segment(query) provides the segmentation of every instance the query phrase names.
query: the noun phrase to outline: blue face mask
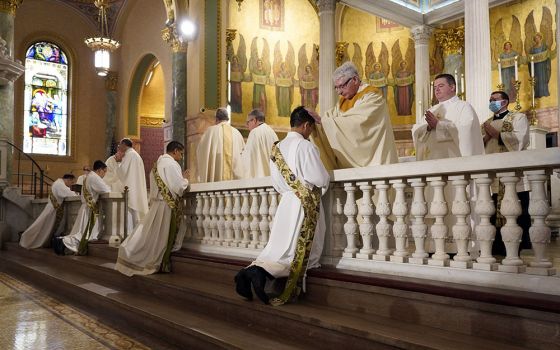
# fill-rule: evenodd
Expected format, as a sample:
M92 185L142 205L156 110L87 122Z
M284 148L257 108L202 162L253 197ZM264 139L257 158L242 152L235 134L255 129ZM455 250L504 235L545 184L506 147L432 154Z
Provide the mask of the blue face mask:
M504 100L499 100L497 101L490 101L489 105L489 109L494 113L497 113L502 107L502 101Z

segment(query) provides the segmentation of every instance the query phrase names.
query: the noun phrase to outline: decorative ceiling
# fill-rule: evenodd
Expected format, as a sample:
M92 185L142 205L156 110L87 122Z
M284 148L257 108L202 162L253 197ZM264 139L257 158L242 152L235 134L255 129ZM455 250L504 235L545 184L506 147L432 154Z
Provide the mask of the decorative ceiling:
M99 24L98 20L99 14L99 10L94 4L94 0L56 0L63 3L76 9L84 15L91 23L95 28L99 30ZM109 28L109 32L112 33L119 13L123 6L126 0L106 0L110 5L107 10L107 19Z
M442 7L449 5L460 0L390 0L390 1L398 4L412 9L420 13L424 14Z

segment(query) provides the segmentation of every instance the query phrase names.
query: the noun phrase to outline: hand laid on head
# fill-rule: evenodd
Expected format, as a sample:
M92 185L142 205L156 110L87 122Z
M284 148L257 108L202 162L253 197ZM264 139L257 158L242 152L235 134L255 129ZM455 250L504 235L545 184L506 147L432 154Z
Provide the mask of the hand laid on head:
M311 115L317 124L321 124L321 118L317 112L312 109L308 108L305 108L307 112Z
M428 130L431 130L436 128L437 124L439 121L437 118L431 111L427 110L425 113L425 119L428 125Z
M122 160L124 157L124 152L123 152L119 150L118 150L114 156L116 161L118 162L122 161Z

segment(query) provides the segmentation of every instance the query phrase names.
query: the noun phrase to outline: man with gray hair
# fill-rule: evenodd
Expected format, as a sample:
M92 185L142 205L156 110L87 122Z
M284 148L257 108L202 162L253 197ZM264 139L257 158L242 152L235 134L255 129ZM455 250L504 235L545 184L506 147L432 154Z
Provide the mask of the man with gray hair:
M254 109L248 114L246 124L250 131L245 147L241 155L243 170L243 178L254 178L270 176L270 170L269 163L272 146L278 139L276 133L270 126L265 123L265 114L259 109Z
M229 124L229 118L228 111L224 108L218 108L215 117L215 125L209 127L204 133L201 138L197 148L197 182L212 182L238 179L242 177L241 156L244 146L244 141L240 132Z
M346 62L333 72L334 87L340 98L335 107L325 113L321 119L322 126L318 128L313 140L320 150L323 162L327 168L334 169L371 166L375 165L395 163L398 161L393 131L386 102L379 89L361 82L358 71L352 62Z

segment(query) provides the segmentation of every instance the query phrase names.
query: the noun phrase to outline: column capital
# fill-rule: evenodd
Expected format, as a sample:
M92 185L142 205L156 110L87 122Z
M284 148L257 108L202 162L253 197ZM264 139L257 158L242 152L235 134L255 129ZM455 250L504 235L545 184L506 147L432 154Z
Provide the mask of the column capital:
M162 39L171 46L173 52L186 52L188 46L187 42L180 40L176 25L175 23L169 26L168 26L162 30Z
M335 51L336 67L340 66L343 62L344 57L346 53L349 43L347 42L337 42L336 44Z
M319 15L323 12L334 12L336 8L336 0L317 0L317 6Z
M411 35L416 45L417 44L428 44L434 29L433 27L426 25L416 25L411 28Z
M115 91L117 90L118 82L118 73L113 71L110 71L106 77L105 80L105 86L108 91Z
M22 0L0 0L0 12L2 12L10 14L14 16L15 16L16 11L18 6L24 1Z
M465 40L465 29L463 25L459 27L436 31L436 41L443 47L445 56L453 54L459 54L463 52L463 48Z

